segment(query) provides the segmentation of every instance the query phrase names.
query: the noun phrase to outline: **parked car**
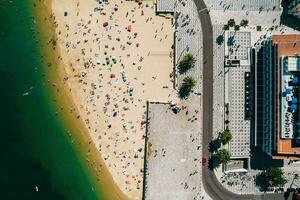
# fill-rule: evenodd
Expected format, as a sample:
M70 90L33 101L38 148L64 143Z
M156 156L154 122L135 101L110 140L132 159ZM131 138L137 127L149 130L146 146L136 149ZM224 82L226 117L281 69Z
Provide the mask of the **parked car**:
M203 157L202 158L202 166L205 167L208 165L207 160L207 158Z

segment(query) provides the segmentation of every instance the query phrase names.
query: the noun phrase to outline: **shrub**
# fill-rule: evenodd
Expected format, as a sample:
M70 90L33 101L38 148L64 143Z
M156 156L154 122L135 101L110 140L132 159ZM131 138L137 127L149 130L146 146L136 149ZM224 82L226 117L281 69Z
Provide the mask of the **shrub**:
M270 168L268 169L267 169L266 173L266 177L268 181L268 183L272 186L279 187L283 187L287 181L284 177L284 174L281 168Z

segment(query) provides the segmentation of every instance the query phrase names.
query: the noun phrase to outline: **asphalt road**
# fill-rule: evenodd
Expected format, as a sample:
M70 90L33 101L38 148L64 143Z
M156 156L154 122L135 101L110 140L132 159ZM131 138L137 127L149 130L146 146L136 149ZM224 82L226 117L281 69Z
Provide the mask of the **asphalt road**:
M203 157L209 158L211 154L209 151L209 143L213 137L213 41L213 34L212 25L209 13L205 4L203 0L194 0L197 7L198 12L201 23L203 35L203 59L204 63L203 68L203 90L202 94L203 100L203 143L202 151ZM203 168L202 183L207 194L214 200L257 200L261 199L268 200L283 200L284 198L283 194L277 194L255 195L239 195L231 192L224 188L221 184L217 179L213 171L206 167Z

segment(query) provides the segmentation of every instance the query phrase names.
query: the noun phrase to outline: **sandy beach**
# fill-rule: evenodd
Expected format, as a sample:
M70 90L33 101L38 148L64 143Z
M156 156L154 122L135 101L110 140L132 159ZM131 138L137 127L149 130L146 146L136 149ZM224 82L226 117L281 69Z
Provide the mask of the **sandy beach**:
M140 5L133 1L121 1L115 0L100 4L94 0L67 0L63 1L57 0L52 0L52 18L56 27L57 38L53 37L52 43L57 47L60 53L58 57L61 63L59 76L68 90L70 96L78 111L75 117L83 122L90 138L98 151L114 181L123 193L130 199L141 199L143 182L143 166L146 106L146 101L178 101L177 94L173 89L172 74L173 70L172 49L174 28L171 17L156 16L152 1L145 1Z

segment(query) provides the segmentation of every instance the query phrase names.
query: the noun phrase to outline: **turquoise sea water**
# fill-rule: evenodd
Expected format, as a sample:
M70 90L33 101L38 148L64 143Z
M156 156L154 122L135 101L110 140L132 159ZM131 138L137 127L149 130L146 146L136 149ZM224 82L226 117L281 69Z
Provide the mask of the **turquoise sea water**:
M7 200L32 200L37 199L41 200L46 199L53 200L68 199L83 200L103 199L100 194L96 193L92 188L93 184L83 163L75 148L71 143L66 133L66 129L60 118L55 115L56 108L53 105L54 96L48 91L46 77L43 77L43 70L44 64L39 51L39 43L35 41L38 37L35 32L32 10L32 2L29 0L13 0L15 1L1 0L0 5L0 97L0 104L1 108L0 123L0 199ZM38 193L36 190L36 185L38 188Z

